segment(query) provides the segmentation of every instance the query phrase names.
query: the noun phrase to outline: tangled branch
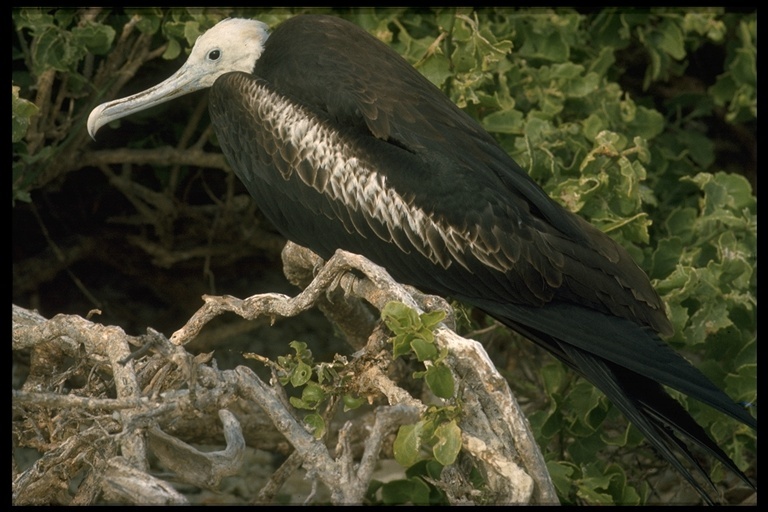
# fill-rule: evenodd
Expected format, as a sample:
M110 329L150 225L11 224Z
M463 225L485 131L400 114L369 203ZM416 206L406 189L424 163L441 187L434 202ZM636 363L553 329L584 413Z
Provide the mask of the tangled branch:
M449 309L445 302L400 286L381 268L359 256L340 251L326 263L307 250L289 243L283 253L284 270L291 281L307 285L296 297L267 293L243 299L205 296L203 307L169 339L150 328L145 336L127 336L122 330L72 315L58 315L48 321L31 311L13 306L13 351L29 352L30 368L22 386L13 395L14 446L35 448L43 455L24 471L14 465L13 494L14 504L160 503L185 503L188 499L152 468L151 459L173 474L173 480L215 490L223 478L239 472L247 445L285 453L285 438L293 450L256 499L268 502L289 475L303 465L308 478L329 488L332 503L360 503L365 500L377 463L389 449L392 437L400 426L416 422L430 404L428 400L413 397L391 371L394 365L387 335L363 301L379 311L390 301L400 301L420 313L434 308ZM329 439L311 433L287 398L275 372L268 384L247 367L219 371L209 353L193 356L183 348L210 320L224 312L233 312L245 319L291 317L317 306L346 332L358 349L349 365L350 388L374 405L368 413L344 421L333 449ZM553 503L557 500L542 458L510 390L478 343L459 337L449 328L451 316L434 331L437 345L448 352L448 363L462 387L461 440L462 456L486 478L483 492L454 482L467 482L464 463L446 466L436 484L454 503ZM227 446L219 452L201 452L189 443L214 443ZM81 474L86 475L73 492L71 483ZM361 336L361 325L369 332L366 339Z

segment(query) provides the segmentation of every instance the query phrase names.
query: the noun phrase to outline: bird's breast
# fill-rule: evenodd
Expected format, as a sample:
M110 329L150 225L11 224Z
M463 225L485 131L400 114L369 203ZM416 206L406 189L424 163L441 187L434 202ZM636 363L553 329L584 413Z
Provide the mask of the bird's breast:
M469 270L468 257L477 259L503 273L516 252L514 248L501 243L498 234L451 224L444 218L416 204L411 194L399 191L388 181L385 168L394 165L415 166L415 157L403 149L359 131L356 127L337 126L326 113L280 94L264 81L239 72L218 79L211 93L211 114L221 144L234 170L260 202L268 202L276 189L294 198L303 209L341 222L349 236L369 238L374 236L408 254L417 253L443 268L458 264ZM279 229L287 231L278 219L271 219ZM306 211L298 212L307 223ZM282 219L291 213L281 212ZM297 208L286 203L285 208Z

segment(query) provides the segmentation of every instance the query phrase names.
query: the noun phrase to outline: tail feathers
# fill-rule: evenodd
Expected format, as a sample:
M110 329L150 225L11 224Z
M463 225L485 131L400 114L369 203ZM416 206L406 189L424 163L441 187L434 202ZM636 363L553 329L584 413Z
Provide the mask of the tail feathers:
M666 392L662 384L675 388L755 429L756 419L665 343L654 333L627 320L590 311L566 314L567 310L561 311L545 308L536 312L513 305L481 304L475 301L476 306L481 307L512 328L543 347L598 387L609 399L646 438L657 451L685 478L708 504L716 502L717 491L708 474L691 452L687 443L695 446L722 463L754 490L755 486L748 478L679 403ZM578 318L579 325L573 325L573 318Z
M528 308L511 304L484 303L475 299L474 303L522 334L530 337L556 354L563 351L557 345L575 347L586 353L664 385L671 387L716 409L753 428L757 429L757 420L744 408L735 402L649 328L641 327L629 320L566 304L551 304L544 308Z
M658 423L670 427L719 461L750 487L756 491L756 486L735 464L728 456L708 435L704 430L677 401L668 395L661 386L653 382L648 382L635 393L631 388L647 379L640 378L624 379L624 381L632 383L627 388L627 393L634 397L639 397L638 401L648 415L654 417Z
M645 413L641 404L631 397L620 384L620 380L609 365L605 362L576 348L567 345L563 345L564 352L584 376L605 393L614 405L618 407L632 424L643 434L646 439L659 453L667 461L692 485L706 503L711 505L716 503L710 493L715 491L714 485L706 472L692 455L685 444L670 431L666 429L652 416ZM711 491L706 490L698 480L677 456L676 451L703 476Z
M716 489L708 474L695 458L685 442L674 434L678 432L681 436L721 462L748 485L755 490L755 485L750 480L708 435L704 430L677 401L670 397L659 384L644 377L614 366L576 348L563 345L565 353L582 374L602 390L654 447L697 491L707 504L716 504ZM707 486L705 487L688 468L692 466Z

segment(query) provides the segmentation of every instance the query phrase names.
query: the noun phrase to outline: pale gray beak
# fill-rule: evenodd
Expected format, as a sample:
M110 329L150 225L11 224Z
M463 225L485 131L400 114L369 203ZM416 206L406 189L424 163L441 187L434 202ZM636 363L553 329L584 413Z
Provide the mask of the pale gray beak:
M146 90L125 98L117 99L100 105L93 109L88 118L87 127L89 135L95 139L96 132L104 125L110 122L149 108L203 88L208 85L202 82L204 75L186 64L173 75L163 82Z

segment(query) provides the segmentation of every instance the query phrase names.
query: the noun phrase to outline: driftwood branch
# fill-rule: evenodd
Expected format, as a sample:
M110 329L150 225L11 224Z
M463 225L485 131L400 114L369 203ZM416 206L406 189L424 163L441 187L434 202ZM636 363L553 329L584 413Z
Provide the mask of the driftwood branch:
M44 455L26 470L14 469L13 494L15 504L124 502L135 503L183 503L186 499L150 466L149 452L176 481L202 488L216 489L223 477L239 472L247 445L278 451L291 447L292 453L253 501L267 502L292 472L302 465L309 480L329 488L332 503L362 503L377 466L399 426L416 422L429 405L407 391L394 373L388 338L369 308L381 309L394 299L422 312L437 309L451 311L444 301L399 285L381 268L359 256L340 251L325 263L309 251L288 243L283 254L286 276L305 287L296 297L267 293L246 298L204 296L204 305L169 339L154 330L140 337L127 336L120 328L100 325L76 316L60 315L48 320L18 306L13 308L13 350L30 352L30 372L14 396L14 445L37 448ZM367 414L346 420L335 431L335 446L309 432L295 409L289 405L275 374L268 384L247 367L219 371L209 354L190 355L184 347L212 319L227 311L247 319L290 317L317 306L345 332L358 351L348 366L355 393L376 405ZM557 499L542 458L510 390L478 343L459 337L450 328L452 315L435 332L437 345L449 352L448 362L462 388L462 451L487 478L483 496L499 503L555 503ZM453 482L463 480L459 465L447 467L438 483L454 503L472 503L478 494ZM221 451L202 452L188 442L226 445ZM75 492L68 490L76 474L87 474ZM63 383L81 382L80 388L67 388Z

